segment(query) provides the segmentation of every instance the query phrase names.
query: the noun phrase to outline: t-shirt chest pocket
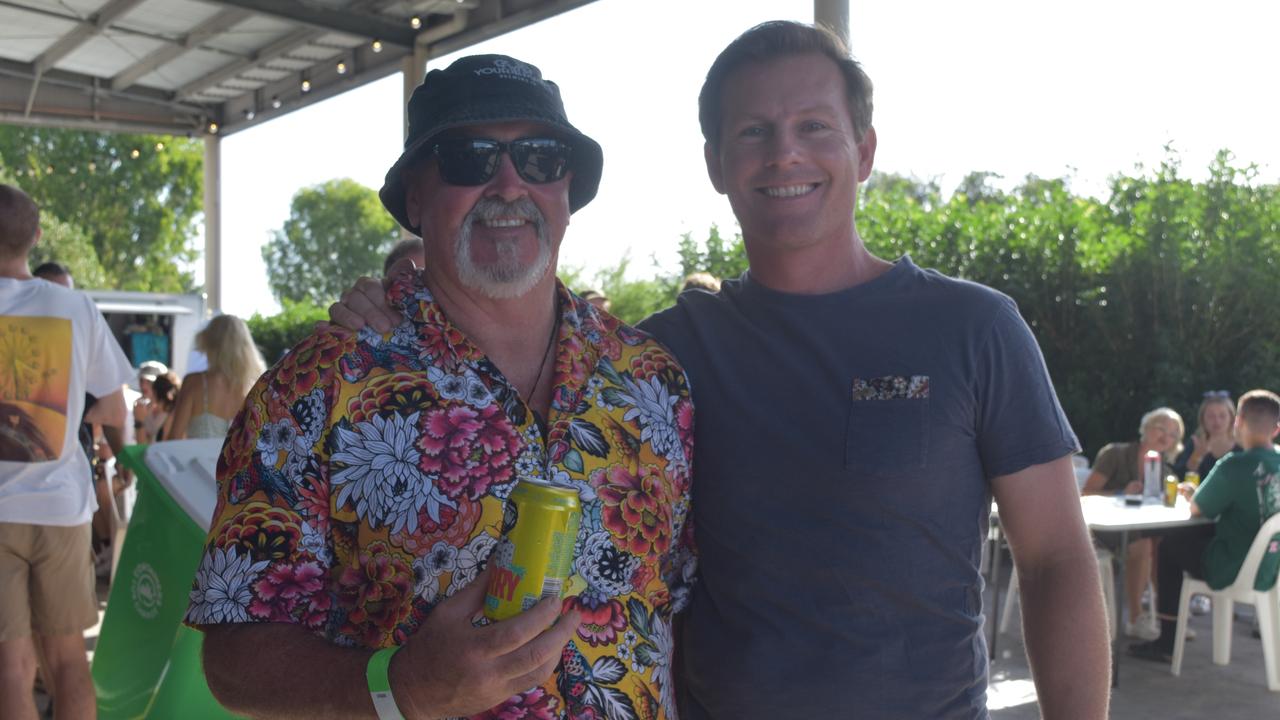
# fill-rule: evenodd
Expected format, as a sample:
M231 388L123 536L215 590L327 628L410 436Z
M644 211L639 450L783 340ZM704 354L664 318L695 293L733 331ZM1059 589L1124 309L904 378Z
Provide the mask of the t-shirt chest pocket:
M894 375L872 378L853 378L845 446L845 468L856 472L880 475L896 475L922 470L926 465L928 456L930 379L928 375Z

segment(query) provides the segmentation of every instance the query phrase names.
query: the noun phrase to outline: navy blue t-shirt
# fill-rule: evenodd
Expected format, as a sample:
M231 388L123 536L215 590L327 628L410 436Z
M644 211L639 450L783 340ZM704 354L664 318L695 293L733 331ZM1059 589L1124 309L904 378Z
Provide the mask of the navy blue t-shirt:
M700 577L685 627L683 650L693 720L796 717L911 718L986 718L986 646L982 634L980 558L990 506L989 479L1072 454L1079 446L1062 411L1035 341L1010 298L988 288L918 268L906 256L880 277L850 289L825 295L795 295L769 290L747 276L726 283L720 293L686 292L675 305L640 324L675 352L689 375L696 405L694 506Z

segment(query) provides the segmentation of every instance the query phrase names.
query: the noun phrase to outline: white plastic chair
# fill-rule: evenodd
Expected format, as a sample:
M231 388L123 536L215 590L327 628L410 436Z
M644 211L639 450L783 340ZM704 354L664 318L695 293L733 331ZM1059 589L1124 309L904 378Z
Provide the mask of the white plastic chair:
M1114 615L1114 599L1115 595L1113 565L1113 556L1107 549L1095 547L1106 610L1109 618L1112 638L1114 638L1118 629L1117 619ZM1017 572L1014 568L1010 573L1008 590L998 626L998 632L1003 635L1007 630L1010 622L1015 601L1019 600L1019 585Z
M1187 621L1190 613L1190 600L1193 594L1205 594L1212 599L1213 631L1213 662L1218 665L1226 665L1230 662L1232 635L1233 603L1243 603L1253 605L1259 621L1262 639L1265 670L1268 690L1280 693L1280 664L1276 655L1280 648L1280 581L1264 593L1254 589L1258 568L1272 537L1280 532L1280 513L1276 513L1264 523L1252 543L1241 568L1233 584L1221 590L1212 590L1204 581L1192 578L1184 573L1178 613L1171 673L1176 676L1180 675L1186 636Z

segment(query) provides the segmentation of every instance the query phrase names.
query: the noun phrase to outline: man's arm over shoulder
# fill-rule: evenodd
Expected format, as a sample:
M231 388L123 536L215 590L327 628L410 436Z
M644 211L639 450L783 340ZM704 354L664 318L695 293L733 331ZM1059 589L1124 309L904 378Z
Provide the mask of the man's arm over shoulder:
M992 479L992 488L1019 577L1027 652L1043 717L1087 720L1107 718L1110 677L1109 634L1095 555L1080 509L1070 457L1064 457Z

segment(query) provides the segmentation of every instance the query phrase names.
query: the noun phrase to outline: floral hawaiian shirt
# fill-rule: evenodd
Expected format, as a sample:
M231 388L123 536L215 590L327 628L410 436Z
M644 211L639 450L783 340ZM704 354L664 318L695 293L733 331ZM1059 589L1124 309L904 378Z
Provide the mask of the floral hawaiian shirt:
M507 497L520 481L538 479L579 489L583 512L565 604L580 609L583 620L551 679L480 716L535 718L674 718L671 618L686 605L694 570L690 500L693 410L685 373L661 346L557 285L560 319L552 403L545 442L531 411L497 368L446 318L417 274L404 274L388 292L406 318L392 333L325 331L304 340L258 382L232 425L218 465L219 496L185 620L192 625L258 622L296 622L337 645L374 648L401 644L417 630L434 606L474 580L497 543Z

